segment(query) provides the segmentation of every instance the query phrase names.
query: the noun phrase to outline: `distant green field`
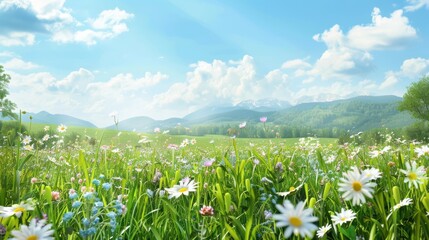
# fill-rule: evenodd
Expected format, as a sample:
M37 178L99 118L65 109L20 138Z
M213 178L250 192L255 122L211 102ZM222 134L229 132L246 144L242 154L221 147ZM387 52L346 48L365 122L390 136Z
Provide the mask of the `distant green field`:
M169 144L175 144L180 145L184 139L194 139L198 142L197 146L204 148L212 146L223 147L227 147L231 145L231 137L224 135L189 136L185 135L176 135L148 133L141 133L129 131L120 131L108 129L78 127L72 126L67 126L67 134L75 133L85 137L86 136L95 138L100 145L129 145L133 146L142 145L137 142L145 137L151 141L150 143L143 143L143 145L161 147L165 147ZM283 139L279 138L237 138L237 146L248 146L253 145L257 146L264 145L271 143L276 145L281 144L288 146L293 145L299 141L299 138L287 138ZM57 125L36 124L23 123L30 133L34 133L41 132L45 126L49 126L52 130L56 130ZM337 144L337 138L318 138L321 145Z

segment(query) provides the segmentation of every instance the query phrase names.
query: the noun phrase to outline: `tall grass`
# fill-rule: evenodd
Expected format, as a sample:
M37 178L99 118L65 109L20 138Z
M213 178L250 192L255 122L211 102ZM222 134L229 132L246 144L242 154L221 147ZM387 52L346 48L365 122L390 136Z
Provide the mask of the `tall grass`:
M279 212L276 205L288 200L295 204L303 200L318 219L317 226L321 227L329 224L333 227L321 238L331 239L422 239L429 235L429 195L425 178L416 187L405 182L407 175L399 171L406 169L406 163L416 162L418 166L429 166L429 153L417 154L416 150L424 145L392 139L378 146L368 146L352 144L338 145L330 143L323 144L317 139L309 138L292 141L281 139L257 139L253 140L209 137L199 138L184 144L186 136L146 135L149 141L139 144L140 135L123 143L117 132L109 137L99 135L97 143L92 145L81 139L67 145L60 141L68 135L59 133L54 144L36 144L41 139L33 139L34 150L25 151L21 142L16 146L2 146L0 153L1 174L0 205L6 207L26 201L34 206L34 210L25 211L21 216L0 217L1 224L7 228L4 240L11 236L11 231L29 223L32 218L45 218L53 225L55 239L282 239L284 232L270 216ZM375 180L376 186L371 197L366 197L365 203L357 205L344 199L338 185L346 172L354 167L363 170L373 167L380 171L382 177ZM176 198L170 198L166 190L185 178L189 178L199 183L196 191ZM342 209L348 209L356 213L356 218L341 225L333 223L332 217ZM214 210L214 216L203 216L199 211L204 206L211 206ZM413 200L411 205L398 205L405 197ZM174 143L178 147L167 147ZM297 240L301 236L291 235Z

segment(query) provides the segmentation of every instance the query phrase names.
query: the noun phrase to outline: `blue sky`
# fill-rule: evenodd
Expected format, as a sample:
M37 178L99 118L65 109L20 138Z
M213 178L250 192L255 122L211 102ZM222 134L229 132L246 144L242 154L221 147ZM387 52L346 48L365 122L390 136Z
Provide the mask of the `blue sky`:
M116 112L121 119L137 116L148 116L158 119L183 116L205 106L215 104L235 104L243 100L271 98L288 101L293 104L312 101L327 101L362 95L402 95L410 84L429 73L429 0L373 1L342 1L338 0L302 1L254 1L236 0L203 1L195 0L182 1L78 0L0 0L0 63L12 78L9 97L21 109L32 112L43 111L66 114L85 119L103 127L113 123L110 113Z

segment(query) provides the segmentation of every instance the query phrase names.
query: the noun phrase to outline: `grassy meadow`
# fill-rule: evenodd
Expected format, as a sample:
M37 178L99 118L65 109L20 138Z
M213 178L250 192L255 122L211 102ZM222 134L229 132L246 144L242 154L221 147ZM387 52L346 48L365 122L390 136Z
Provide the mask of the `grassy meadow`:
M354 142L360 135L353 136L348 144L338 145L335 139L304 138L300 139L246 139L223 136L175 136L160 133L146 134L109 130L51 126L45 130L43 125L26 125L27 132L22 134L16 143L4 144L0 149L1 176L0 181L0 239L72 239L337 239L423 239L429 236L429 199L427 174L429 161L429 148L422 143L406 141L390 134L383 135L383 144L373 146L359 145ZM80 135L71 142L66 140L71 135Z

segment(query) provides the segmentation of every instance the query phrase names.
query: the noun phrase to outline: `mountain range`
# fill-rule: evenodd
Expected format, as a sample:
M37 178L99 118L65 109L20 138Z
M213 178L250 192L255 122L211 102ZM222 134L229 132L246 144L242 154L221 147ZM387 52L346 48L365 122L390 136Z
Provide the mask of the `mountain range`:
M248 100L239 103L233 106L209 106L191 113L181 118L171 118L164 120L155 120L149 117L143 116L130 118L119 122L118 127L119 130L134 130L142 132L152 132L155 128L166 129L172 128L178 126L189 127L205 125L224 124L237 124L243 122L252 123L256 123L260 121L260 117L264 116L268 118L267 123L271 123L276 125L303 126L315 129L334 128L350 130L363 131L374 128L379 128L383 127L392 128L401 128L411 124L415 121L407 112L399 112L397 109L397 103L403 99L396 96L360 96L353 98L328 102L318 102L304 103L293 106L287 102L274 99ZM77 126L95 128L96 126L90 122L62 114L53 114L43 111L35 114L30 113L23 116L23 121L30 121L30 116L32 116L31 122L49 124L64 124L68 126ZM116 125L112 125L105 128L112 129L116 129Z

